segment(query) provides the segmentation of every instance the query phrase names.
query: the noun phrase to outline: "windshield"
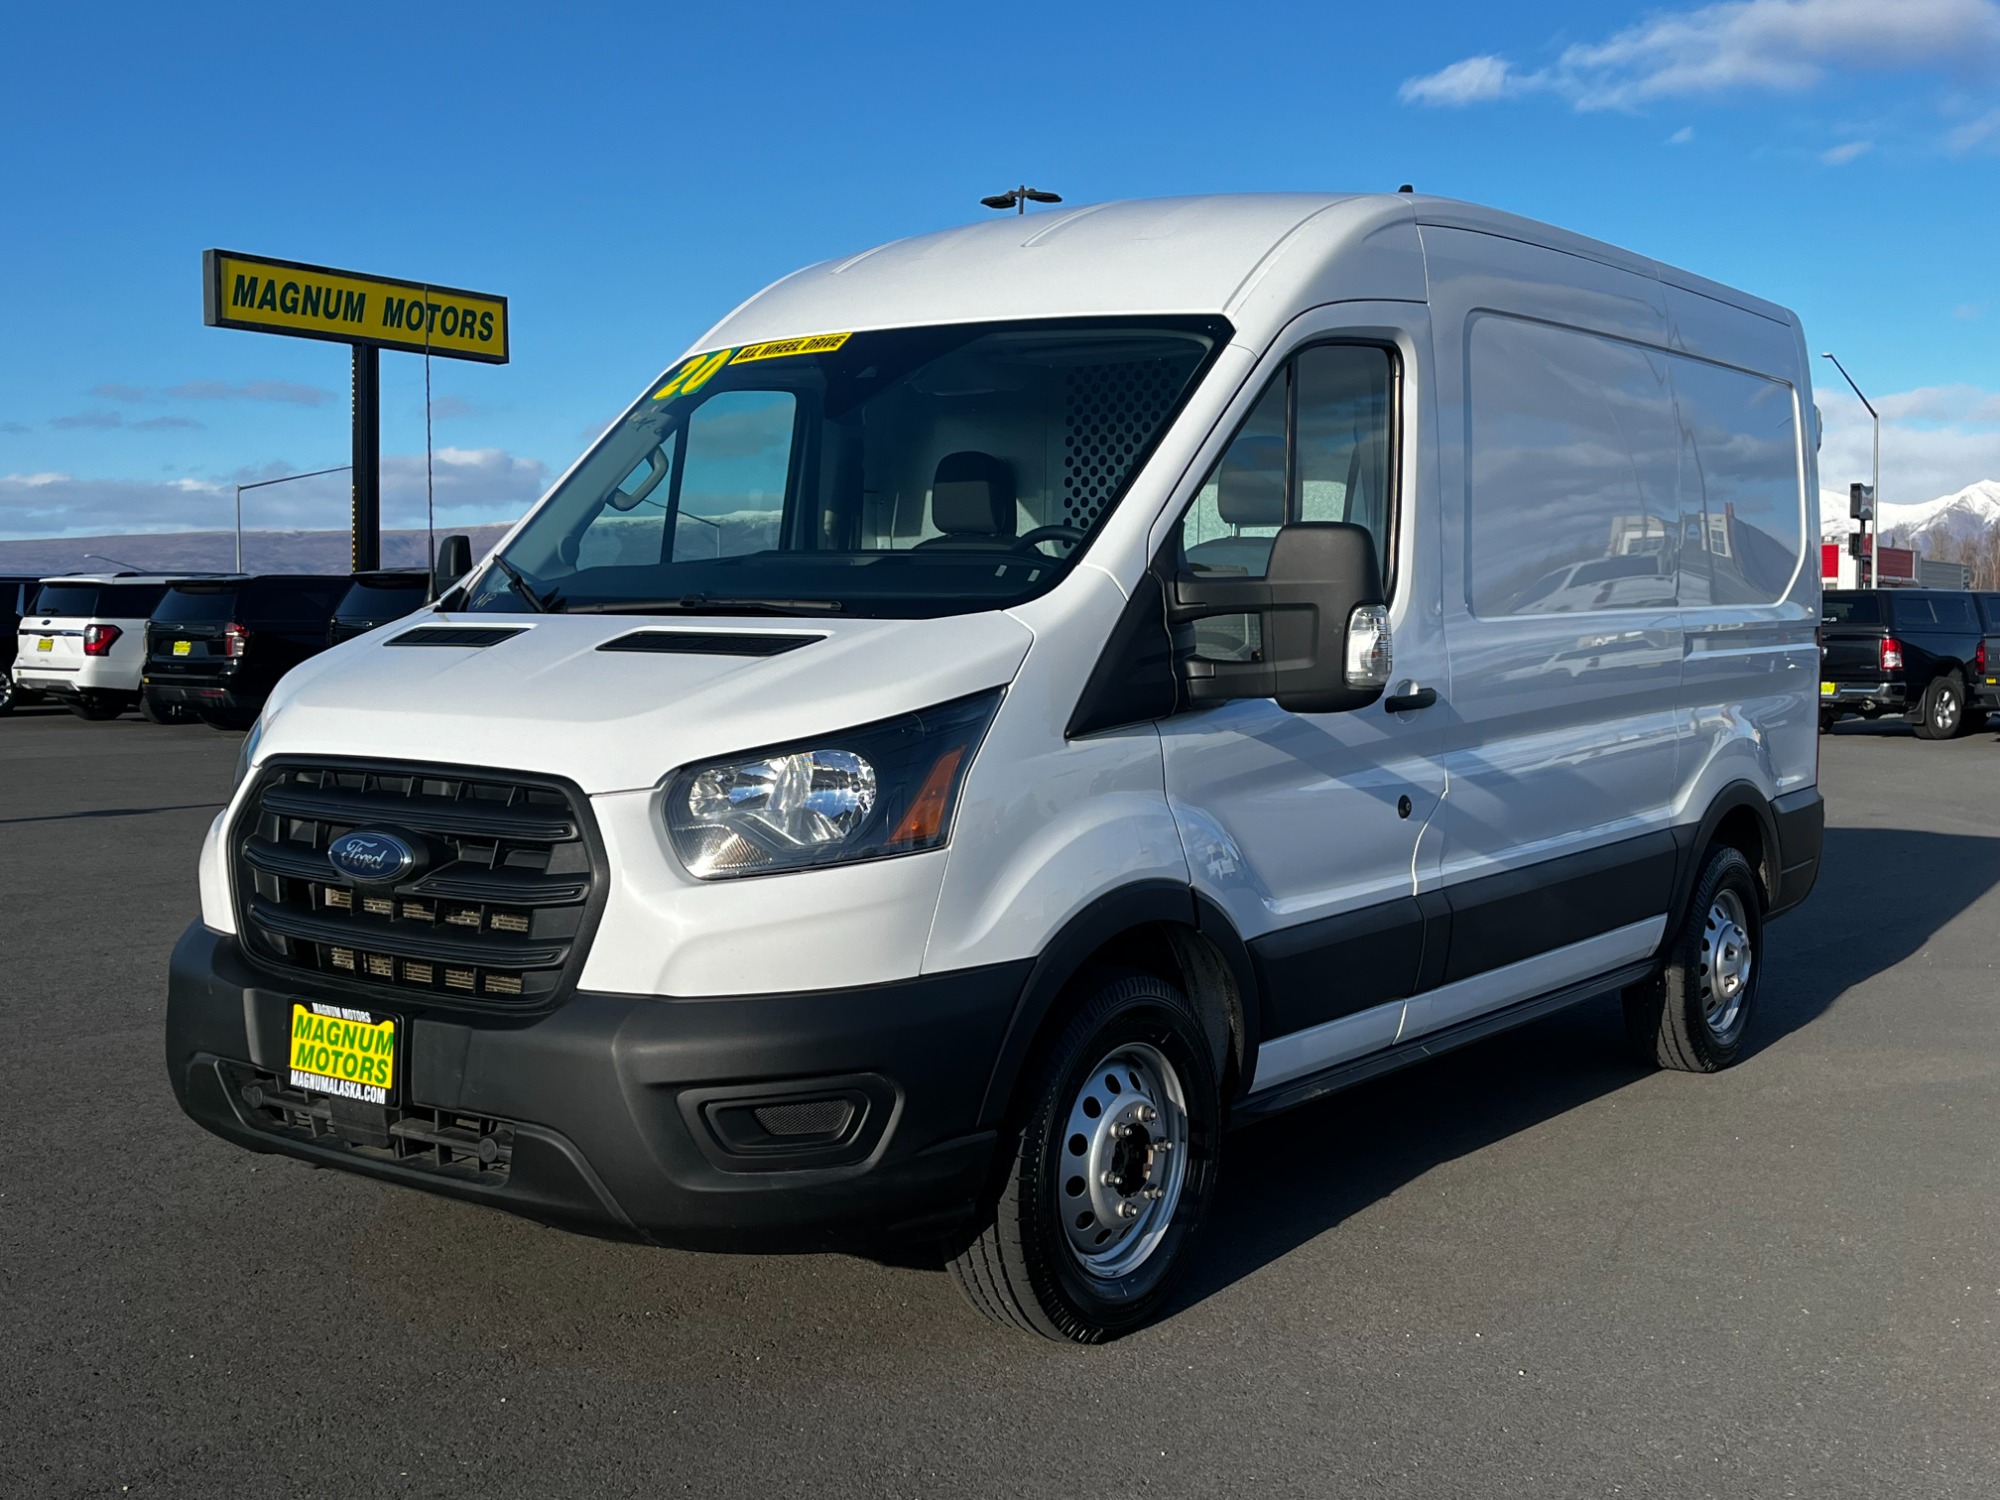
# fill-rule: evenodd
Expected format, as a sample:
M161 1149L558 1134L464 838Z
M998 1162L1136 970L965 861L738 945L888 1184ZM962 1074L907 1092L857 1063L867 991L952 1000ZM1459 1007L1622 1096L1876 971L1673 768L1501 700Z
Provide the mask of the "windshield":
M818 613L924 617L1004 607L1043 592L1064 575L1112 509L1229 329L1217 319L1167 319L964 325L819 336L698 354L668 373L535 513L473 588L463 608Z

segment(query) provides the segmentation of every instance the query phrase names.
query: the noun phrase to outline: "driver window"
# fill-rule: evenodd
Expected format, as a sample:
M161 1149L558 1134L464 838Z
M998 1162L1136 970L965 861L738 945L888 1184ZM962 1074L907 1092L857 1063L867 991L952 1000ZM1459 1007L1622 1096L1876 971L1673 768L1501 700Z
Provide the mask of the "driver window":
M1364 345L1323 345L1300 352L1274 377L1205 480L1183 518L1180 535L1182 567L1194 577L1264 577L1277 529L1290 521L1345 521L1367 526L1385 566L1390 556L1393 355L1386 349ZM1195 625L1196 654L1219 660L1256 660L1261 649L1259 616L1245 615L1204 619Z

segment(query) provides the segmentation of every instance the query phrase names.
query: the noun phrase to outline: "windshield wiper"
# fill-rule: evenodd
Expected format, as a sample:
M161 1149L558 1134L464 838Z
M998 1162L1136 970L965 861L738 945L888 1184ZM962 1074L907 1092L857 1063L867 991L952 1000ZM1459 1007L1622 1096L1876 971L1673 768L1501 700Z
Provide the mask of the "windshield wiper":
M839 601L768 598L717 598L697 593L670 599L583 601L565 606L569 613L670 613L813 615L843 612Z
M550 612L554 601L554 594L545 599L527 582L523 574L501 556L496 555L492 561L506 576L514 590L527 600L536 612Z

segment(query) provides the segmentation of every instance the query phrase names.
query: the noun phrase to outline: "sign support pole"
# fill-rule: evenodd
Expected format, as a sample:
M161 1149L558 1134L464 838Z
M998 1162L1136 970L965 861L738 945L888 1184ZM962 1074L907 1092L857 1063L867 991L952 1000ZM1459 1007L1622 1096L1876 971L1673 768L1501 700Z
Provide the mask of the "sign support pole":
M379 350L375 345L352 344L352 571L372 571L380 568L380 421Z

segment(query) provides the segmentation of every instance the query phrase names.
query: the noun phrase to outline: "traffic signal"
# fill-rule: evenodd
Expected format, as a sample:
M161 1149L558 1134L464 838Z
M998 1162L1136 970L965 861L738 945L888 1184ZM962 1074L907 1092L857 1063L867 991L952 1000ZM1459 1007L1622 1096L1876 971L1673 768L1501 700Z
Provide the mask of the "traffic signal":
M1858 560L1864 558L1867 554L1864 538L1860 532L1849 534L1848 543L1848 548L1850 556Z
M1875 495L1874 486L1858 483L1850 484L1850 518L1859 521L1872 521L1874 517Z

